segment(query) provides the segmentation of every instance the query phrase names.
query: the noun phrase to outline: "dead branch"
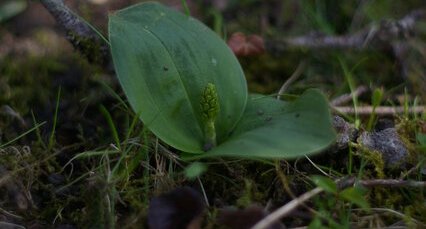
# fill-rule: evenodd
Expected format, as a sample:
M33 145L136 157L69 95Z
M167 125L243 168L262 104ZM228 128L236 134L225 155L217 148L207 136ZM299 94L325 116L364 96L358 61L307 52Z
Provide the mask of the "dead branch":
M360 181L360 184L365 187L374 187L378 186L395 187L410 187L415 188L422 187L426 187L426 182L421 181L401 180L394 179L392 180L381 179L378 179L374 180L366 180Z
M89 61L99 64L103 64L106 65L110 59L109 56L109 49L107 41L102 38L89 24L79 17L74 13L64 4L63 0L42 0L40 1L43 5L50 13L55 19L60 26L65 30L66 34L66 39L78 50L87 57Z
M329 103L334 106L339 106L346 103L351 101L353 98L354 97L358 97L369 90L369 88L365 86L359 86L359 87L355 89L352 93L346 94L344 94L334 99Z
M290 48L326 49L352 49L356 50L371 49L380 49L392 47L392 42L413 37L415 33L415 25L420 21L426 19L426 10L420 9L411 12L399 20L385 20L373 23L370 25L353 34L349 34L337 36L324 35L317 33L313 33L308 35L296 37L292 37L280 39L273 39L265 41L266 50L274 52L284 51Z
M336 106L332 108L339 113L349 114L353 114L357 113L359 115L369 115L373 113L373 109L375 114L383 116L389 116L393 115L402 114L406 112L406 108L402 106L397 106L393 107L387 106L380 106L375 108L374 110L372 106L366 106L358 107L355 109L354 107L346 106ZM407 111L409 113L421 113L426 112L426 107L424 106L417 106L413 107L409 107Z
M354 185L357 184L367 188L377 187L378 186L394 188L406 187L409 188L417 188L426 187L426 181L401 180L399 179L383 179L361 180L357 180L356 177L350 177L349 179L343 180L339 183L338 184L339 189L343 189Z

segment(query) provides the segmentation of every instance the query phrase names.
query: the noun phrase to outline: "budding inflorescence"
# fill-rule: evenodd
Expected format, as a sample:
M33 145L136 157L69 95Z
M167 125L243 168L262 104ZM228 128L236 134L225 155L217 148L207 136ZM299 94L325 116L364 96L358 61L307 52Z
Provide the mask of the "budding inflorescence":
M216 138L215 121L217 116L219 112L219 105L218 96L216 90L215 85L209 82L204 89L201 96L200 101L201 112L204 129L205 141L204 150L207 151L216 145Z
M216 90L215 85L211 83L208 83L203 92L201 98L200 103L202 112L202 116L205 122L206 121L214 121L216 118L219 111L219 105L218 98Z

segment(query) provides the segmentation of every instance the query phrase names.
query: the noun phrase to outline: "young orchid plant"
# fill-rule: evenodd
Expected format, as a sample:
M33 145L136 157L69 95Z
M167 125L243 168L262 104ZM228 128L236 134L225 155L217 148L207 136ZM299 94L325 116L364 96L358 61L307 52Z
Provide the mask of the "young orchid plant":
M318 90L310 89L293 101L287 102L278 100L268 96L250 95L247 90L247 83L239 62L223 40L198 20L157 3L150 2L135 5L112 14L109 19L109 37L113 59L117 75L130 104L147 127L160 139L171 146L183 152L185 158L198 158L222 156L252 158L293 158L317 152L329 146L335 140L335 133L333 129L327 100Z

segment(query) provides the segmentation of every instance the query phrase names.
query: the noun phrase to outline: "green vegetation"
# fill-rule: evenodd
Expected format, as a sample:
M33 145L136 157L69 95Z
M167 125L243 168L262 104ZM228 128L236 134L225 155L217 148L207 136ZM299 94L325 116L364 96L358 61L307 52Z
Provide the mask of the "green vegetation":
M425 193L426 135L426 112L411 112L425 104L424 77L426 24L423 18L416 26L415 33L393 40L407 49L402 60L388 47L357 49L316 49L292 46L280 50L276 42L290 37L353 34L371 25L378 26L380 20L398 20L425 5L422 0L394 1L345 1L339 4L328 0L306 1L272 1L246 0L230 1L225 9L200 1L184 1L180 13L157 4L139 5L111 14L109 27L115 69L90 63L74 50L49 27L36 27L21 32L20 22L32 19L26 14L15 14L1 21L0 38L5 45L0 46L0 226L55 228L146 228L151 198L183 186L190 186L199 192L208 209L201 215L202 228L226 228L221 222L222 210L230 206L251 212L255 204L271 212L305 194L317 190L312 196L280 220L288 227L331 228L425 227L426 217ZM260 35L266 43L266 54L235 58L217 33L229 38L234 31ZM352 95L340 106L356 112L331 112L342 116L348 126L336 128L338 143L345 138L343 146L331 144L335 139L330 114L330 101L341 95L356 91L362 85L369 90L357 96ZM303 60L305 64L300 75L278 100L276 93ZM94 6L86 1L74 9L78 12L85 9L92 19L100 18ZM403 108L398 113L384 115L382 107ZM403 155L386 154L392 144ZM94 24L109 24L105 19ZM85 46L98 49L89 42ZM371 107L370 112L363 113L366 107ZM104 34L109 30L101 27Z
M185 152L202 154L196 157L226 156L252 158L289 158L317 152L331 144L335 138L327 103L322 95L316 91L310 91L293 102L286 103L265 97L252 98L247 101L247 86L237 60L223 41L212 31L194 19L156 3L144 3L119 11L110 17L109 30L112 54L118 76L129 101L136 113L140 113L142 119L151 131L166 143ZM203 103L201 107L196 105L200 99ZM171 31L175 36L170 36Z

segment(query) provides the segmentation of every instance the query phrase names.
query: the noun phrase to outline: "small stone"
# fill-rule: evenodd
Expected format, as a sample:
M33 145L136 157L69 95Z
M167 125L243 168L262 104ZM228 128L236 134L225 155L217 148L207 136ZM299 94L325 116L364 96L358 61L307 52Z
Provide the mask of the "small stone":
M337 133L336 144L338 149L345 149L348 147L348 143L351 142L355 141L357 136L358 132L353 125L345 121L342 117L338 116L334 116L333 121L333 126L335 129Z
M395 128L389 128L376 132L366 132L362 133L358 140L359 143L370 150L378 151L382 156L386 167L392 167L404 165L406 161L407 157L409 153L407 148L401 140Z

